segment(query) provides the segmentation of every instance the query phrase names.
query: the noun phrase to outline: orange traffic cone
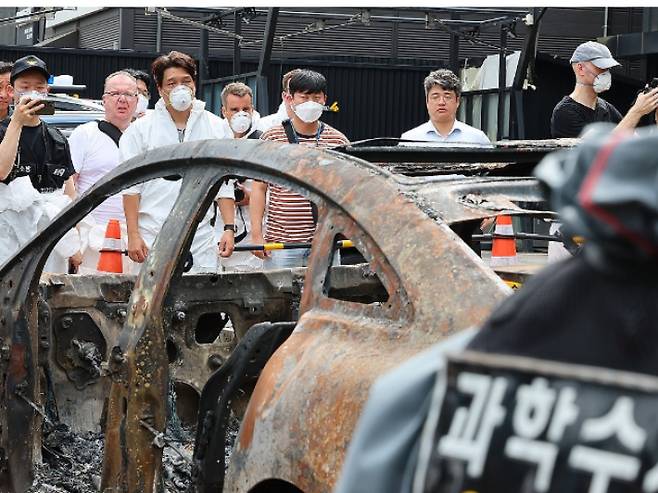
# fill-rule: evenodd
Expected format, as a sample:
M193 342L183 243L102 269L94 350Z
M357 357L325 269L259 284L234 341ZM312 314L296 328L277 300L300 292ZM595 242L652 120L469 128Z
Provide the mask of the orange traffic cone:
M491 256L491 266L511 265L517 262L515 238L505 238L497 237L497 235L513 236L514 234L511 216L505 215L497 216L493 238L493 242Z
M100 257L97 266L97 270L102 272L123 273L121 235L120 225L118 220L112 218L108 223L105 234L105 238L102 251L100 249Z

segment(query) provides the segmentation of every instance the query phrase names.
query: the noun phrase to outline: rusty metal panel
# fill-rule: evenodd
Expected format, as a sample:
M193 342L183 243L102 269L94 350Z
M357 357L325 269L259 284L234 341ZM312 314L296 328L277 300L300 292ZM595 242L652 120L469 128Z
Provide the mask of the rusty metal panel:
M59 382L88 391L96 386L95 352L74 336L64 336L75 324L100 333L105 344L96 344L109 385L105 451L102 486L124 492L153 492L160 476L161 436L165 430L168 382L179 377L198 390L212 370L213 355L221 354L221 344L201 350L190 344L194 325L206 310L230 313L238 335L263 317L299 318L298 326L267 363L249 403L227 478L227 491L247 491L260 481L279 477L306 491L330 491L342 463L344 451L372 381L383 372L445 336L480 322L510 290L450 229L450 222L492 215L487 202L459 203L465 192L479 193L491 203L502 205L504 192L526 199L537 194L533 180L506 180L489 187L482 181L398 178L374 165L339 153L285 144L250 141L202 141L158 149L122 164L83 196L0 269L0 297L2 304L0 367L6 378L0 387L0 445L8 459L0 465L0 485L8 491L22 491L30 481L34 446L39 443L38 367L45 350L38 322L52 326L55 358L60 368ZM248 275L240 278L249 288L241 290L231 284L238 278L227 276L182 276L182 263L198 221L226 175L239 175L284 184L317 203L320 221L306 271ZM89 283L83 278L45 278L40 291L39 276L46 258L56 241L104 198L139 182L172 174L183 177L180 195L136 280L116 278ZM330 296L333 283L351 283L349 275L328 274L338 233L353 240L388 294L386 301L344 301ZM377 289L367 271L349 270L358 275L355 286ZM168 341L179 349L183 365L168 356ZM268 308L258 306L262 295L272 300ZM449 213L443 210L450 200L458 203Z

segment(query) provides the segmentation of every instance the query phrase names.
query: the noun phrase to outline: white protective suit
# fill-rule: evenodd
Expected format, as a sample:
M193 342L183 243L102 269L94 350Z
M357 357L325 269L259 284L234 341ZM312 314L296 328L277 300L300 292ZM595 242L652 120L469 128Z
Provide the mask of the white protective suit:
M220 263L222 270L231 272L246 272L262 270L263 265L263 261L249 252L234 252L229 258L220 258ZM235 224L237 228L236 236L242 234L245 230L249 233L239 244L248 244L253 243L251 232L250 215L249 205L235 206ZM255 109L252 114L252 125L248 133L242 139L246 138L258 129L260 115ZM220 215L217 216L215 230L216 240L219 241L223 232L224 223ZM232 130L226 118L222 119L225 130L231 138L234 138ZM247 189L251 190L252 179L248 179L244 184Z
M179 142L178 132L174 123L166 108L165 102L161 99L155 104L155 109L131 124L121 137L119 150L121 162L149 150ZM139 216L139 231L147 246L151 248L156 237L173 206L180 190L182 180L172 181L159 178L122 191L124 195L140 195ZM191 247L194 262L194 266L191 272L218 272L218 253L210 221L212 217L212 206L200 222ZM220 118L205 110L205 103L195 99L182 142L226 138ZM221 186L217 198L234 198L233 181Z
M271 128L280 124L284 120L289 118L287 112L286 107L284 102L281 102L277 110L277 112L260 118L256 127L256 129L264 133Z
M61 191L41 195L33 186L28 175L13 180L8 184L0 183L0 266L15 254L35 235L49 225L58 213L72 201ZM66 233L53 249L44 267L44 272L61 273L68 273L68 258L77 252L80 248L79 234L75 228Z

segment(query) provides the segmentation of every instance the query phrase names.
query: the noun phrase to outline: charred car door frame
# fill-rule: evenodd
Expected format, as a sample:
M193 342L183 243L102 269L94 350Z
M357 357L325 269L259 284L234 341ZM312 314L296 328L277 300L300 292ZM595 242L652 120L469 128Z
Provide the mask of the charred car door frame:
M37 358L39 354L37 311L39 278L48 255L58 240L98 204L121 190L142 182L157 178L173 177L183 179L179 196L137 279L119 344L111 350L109 365L113 380L106 431L106 455L104 459L103 487L113 486L125 491L154 491L162 452L154 447L152 429L164 431L166 407L165 402L168 366L163 325L163 306L172 277L182 275L181 252L188 250L197 224L226 176L248 175L253 178L283 184L307 196L317 204L322 222L329 201L337 210L345 198L337 184L343 179L348 183L369 181L386 173L367 163L359 162L362 172L355 173L355 159L332 153L285 144L227 141L202 141L160 148L123 163L64 211L0 270L1 291L3 302L0 324L0 352L4 385L0 389L0 426L0 446L4 453L0 483L10 491L22 491L31 485L33 472L34 449L39 438L39 382Z

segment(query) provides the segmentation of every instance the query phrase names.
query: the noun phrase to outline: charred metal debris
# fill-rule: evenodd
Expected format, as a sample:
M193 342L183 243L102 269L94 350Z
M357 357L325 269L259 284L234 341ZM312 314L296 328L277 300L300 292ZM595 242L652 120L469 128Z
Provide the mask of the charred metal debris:
M260 481L279 480L305 491L329 491L368 388L378 374L444 335L479 322L508 291L502 282L472 254L450 227L503 213L551 216L541 205L543 198L533 178L486 177L504 157L509 169L520 163L530 166L555 147L555 142L507 144L493 149L427 150L352 145L340 153L266 142L203 141L158 149L122 164L66 210L0 269L0 490L10 492L39 491L78 491L153 492L165 486L171 491L248 491ZM197 225L225 177L239 175L283 184L309 197L318 207L319 221L308 268L267 272L183 275L183 264ZM43 265L54 244L101 201L127 187L159 176L182 180L181 192L139 275L42 276ZM337 238L350 238L369 264L331 267ZM225 475L228 457L240 421L242 426ZM403 163L422 163L422 174ZM302 471L300 477L289 477L292 470ZM325 426L330 416L336 426Z

